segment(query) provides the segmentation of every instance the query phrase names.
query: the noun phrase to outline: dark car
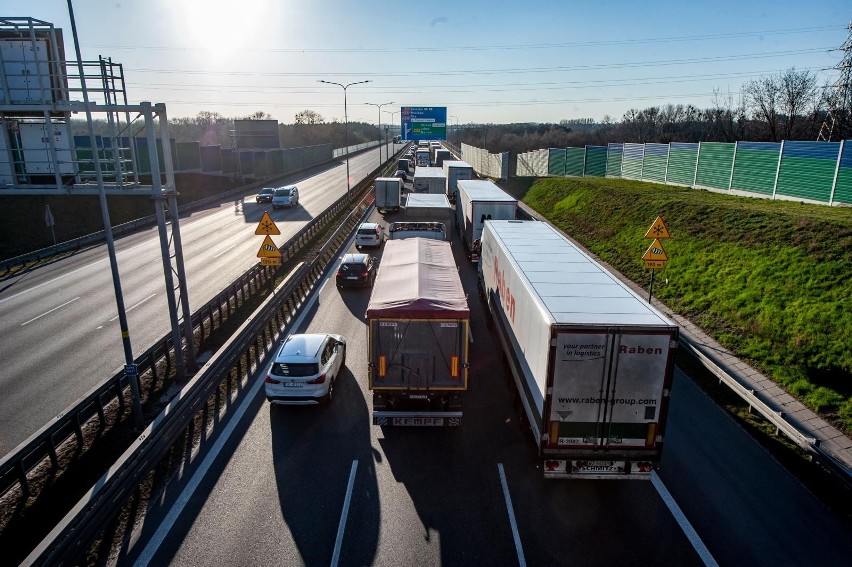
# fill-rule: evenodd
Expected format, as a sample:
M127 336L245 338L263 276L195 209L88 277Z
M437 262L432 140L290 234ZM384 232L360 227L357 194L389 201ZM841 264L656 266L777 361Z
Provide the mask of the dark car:
M349 285L365 285L372 286L375 276L375 271L376 267L374 259L371 255L362 253L345 254L336 275L336 285L340 288Z
M272 202L273 197L275 189L273 188L262 188L256 196L256 202L260 203L263 202Z
M400 178L405 183L408 179L407 175L405 171L400 169L395 172L394 177Z

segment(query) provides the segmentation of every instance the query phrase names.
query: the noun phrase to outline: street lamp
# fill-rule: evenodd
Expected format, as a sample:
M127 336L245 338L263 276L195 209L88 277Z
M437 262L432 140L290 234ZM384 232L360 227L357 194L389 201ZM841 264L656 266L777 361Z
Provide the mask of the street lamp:
M347 195L349 194L351 186L350 182L349 163L349 151L348 128L348 121L347 100L346 93L349 86L371 82L370 80L367 80L344 84L322 80L318 80L318 82L335 85L342 87L344 92L344 104L345 126L346 162L347 184Z
M381 137L381 108L382 106L394 104L394 102L389 102L385 103L378 104L374 103L363 103L367 105L377 106L379 113L379 125L378 125L380 137ZM379 158L379 164L381 168L382 162L381 156L381 147L380 145ZM386 149L386 155L389 160L389 154Z
M383 111L387 114L391 114L392 115L391 124L395 124L395 122L394 115L399 114L400 114L400 111ZM401 128L400 131L401 133Z

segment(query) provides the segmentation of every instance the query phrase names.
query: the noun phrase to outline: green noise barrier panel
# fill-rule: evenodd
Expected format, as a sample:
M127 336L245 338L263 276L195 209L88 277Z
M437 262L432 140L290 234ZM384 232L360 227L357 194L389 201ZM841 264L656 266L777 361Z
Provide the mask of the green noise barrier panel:
M623 144L609 143L607 147L606 177L622 177L623 149Z
M852 141L844 141L842 145L840 160L834 194L833 202L848 204L852 205Z
M568 147L570 148L566 148L566 161L565 176L583 176L584 170L585 152L585 148Z
M669 183L692 186L694 182L698 155L699 144L695 143L676 143L674 142L670 144L668 159L667 182Z
M781 147L781 143L749 142L737 142L736 151L731 189L767 195L772 195L775 183Z
M825 202L829 201L840 149L840 142L821 142L785 141L781 153L781 163L776 190L776 195Z
M707 142L702 142L699 149L698 168L695 184L697 186L729 190L734 156L735 144L731 143Z
M558 149L552 148L549 149L548 168L548 175L553 176L565 176L565 171L566 149Z
M586 146L586 162L584 175L588 177L605 177L607 173L606 171L607 159L607 146Z

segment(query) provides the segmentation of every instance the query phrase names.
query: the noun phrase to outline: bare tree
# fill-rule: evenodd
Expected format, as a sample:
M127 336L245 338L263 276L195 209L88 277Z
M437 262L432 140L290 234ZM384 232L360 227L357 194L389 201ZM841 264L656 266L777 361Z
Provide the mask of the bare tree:
M807 70L798 73L794 67L780 74L778 84L781 90L780 97L784 119L782 123L783 139L795 139L795 127L801 118L813 118L819 104L819 93L816 76Z
M769 133L769 139L774 142L779 141L779 122L780 88L778 76L766 76L743 84L743 91L753 114L755 118L762 121L767 126Z
M295 124L321 124L325 123L324 118L318 113L310 109L306 109L299 112L295 115Z

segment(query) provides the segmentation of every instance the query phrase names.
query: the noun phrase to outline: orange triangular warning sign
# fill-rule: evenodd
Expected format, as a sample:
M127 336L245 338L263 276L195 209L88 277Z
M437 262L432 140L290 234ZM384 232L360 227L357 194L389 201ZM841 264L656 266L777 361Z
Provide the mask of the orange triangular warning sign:
M256 235L281 235L280 231L268 213L265 210L255 232Z
M646 251L642 257L643 260L648 261L667 261L668 259L666 254L659 240L655 239L651 245Z
M267 235L264 240L257 254L257 258L276 258L281 256L281 253L269 235Z
M646 233L644 238L669 238L670 234L668 230L662 217L658 216L652 225Z

